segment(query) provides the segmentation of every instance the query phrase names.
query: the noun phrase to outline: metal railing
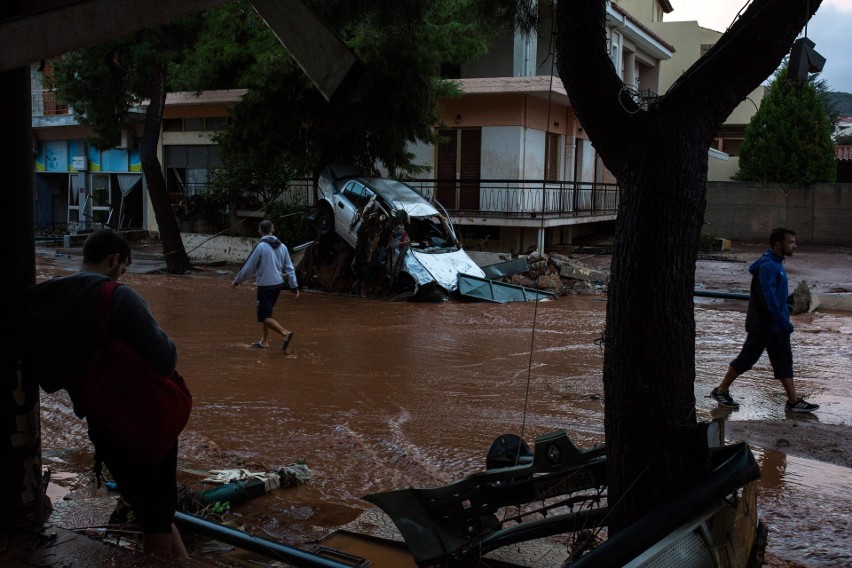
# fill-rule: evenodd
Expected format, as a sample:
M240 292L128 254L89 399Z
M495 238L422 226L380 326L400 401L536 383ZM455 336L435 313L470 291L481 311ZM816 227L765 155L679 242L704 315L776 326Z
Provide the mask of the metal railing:
M532 180L500 180L492 179L456 181L452 180L431 179L427 180L409 180L405 182L431 199L435 197L451 212L475 212L484 216L515 217L526 217L540 215L557 218L616 214L621 190L616 184L589 182Z
M66 115L70 113L68 105L57 101L55 89L32 89L32 116L45 116Z

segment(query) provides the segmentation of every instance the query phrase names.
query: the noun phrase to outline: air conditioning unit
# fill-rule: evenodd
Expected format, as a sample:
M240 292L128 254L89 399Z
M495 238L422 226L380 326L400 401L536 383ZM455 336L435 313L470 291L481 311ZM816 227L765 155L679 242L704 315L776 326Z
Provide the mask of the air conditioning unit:
M135 143L135 131L131 129L123 129L121 132L120 142L117 148L124 149L129 149L133 147Z

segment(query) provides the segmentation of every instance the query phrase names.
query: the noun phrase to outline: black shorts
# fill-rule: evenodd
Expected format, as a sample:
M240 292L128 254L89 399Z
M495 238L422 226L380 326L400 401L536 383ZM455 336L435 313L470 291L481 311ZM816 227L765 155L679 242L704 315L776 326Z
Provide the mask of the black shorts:
M740 353L730 364L740 375L751 369L761 356L764 350L767 352L774 373L774 377L779 380L793 377L792 353L789 333L780 334L765 332L749 332Z
M263 286L257 288L257 321L262 322L266 319L272 316L273 309L279 297L283 284L274 286Z
M162 460L152 464L140 464L121 449L115 448L106 443L96 443L96 455L107 467L112 478L116 483L119 492L132 508L137 522L145 533L163 534L171 532L177 499L176 463L177 459L177 441Z

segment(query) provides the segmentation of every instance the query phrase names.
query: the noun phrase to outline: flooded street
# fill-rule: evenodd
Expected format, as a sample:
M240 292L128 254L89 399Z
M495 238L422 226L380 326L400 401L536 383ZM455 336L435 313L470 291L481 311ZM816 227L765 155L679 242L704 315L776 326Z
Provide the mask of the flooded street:
M274 314L284 327L296 331L288 352L248 347L259 338L260 326L254 320L254 286L229 287L234 273L217 274L213 268L209 276L128 275L125 281L145 296L158 320L178 345L179 367L194 394L194 410L181 445L181 467L204 470L237 467L272 470L303 459L314 474L307 484L252 500L236 509L245 521L267 535L291 544L319 538L370 508L361 496L390 489L441 484L483 469L488 448L500 433L517 433L531 444L535 436L564 427L581 447L603 441L602 347L598 343L604 326L605 297L574 296L543 303L496 304L452 302L440 304L397 303L305 292L298 299L284 292ZM849 469L787 456L773 449L755 449L762 468L760 513L770 527L769 549L777 555L811 566L852 565L852 545L846 520L852 505ZM852 313L796 315L793 342L797 387L804 397L823 406L812 420L852 426ZM716 415L716 403L705 396L715 386L743 342L744 303L709 301L697 303L697 406L701 421ZM732 387L743 408L728 420L785 419L783 394L765 358ZM58 396L43 395L46 452L82 445L83 425L50 429L50 423L64 421ZM40 266L39 280L48 275Z

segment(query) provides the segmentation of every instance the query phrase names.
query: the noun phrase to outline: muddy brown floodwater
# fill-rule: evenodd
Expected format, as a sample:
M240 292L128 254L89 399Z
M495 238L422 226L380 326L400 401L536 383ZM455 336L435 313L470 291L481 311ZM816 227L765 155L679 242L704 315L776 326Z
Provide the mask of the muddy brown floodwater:
M275 316L296 334L286 355L278 349L255 350L248 345L259 338L259 325L254 320L254 287L229 288L233 272L215 270L205 276L129 275L125 279L147 299L159 322L178 344L179 367L194 395L194 411L181 443L180 458L183 470L206 470L233 467L272 470L303 459L314 474L309 483L254 499L237 508L236 512L254 532L292 544L319 538L371 508L362 495L404 487L442 484L484 468L486 452L495 437L508 432L520 434L530 445L535 436L564 427L582 447L603 441L602 349L597 342L604 327L605 297L574 296L543 303L496 304L452 302L437 304L399 303L305 292L298 299L283 293ZM848 468L787 456L772 448L755 448L763 468L760 513L770 527L770 552L810 566L852 565L847 511L852 510L852 490ZM852 407L852 314L814 314L795 317L794 353L799 391L823 408L809 420L849 426ZM716 404L706 397L741 344L744 307L734 302L709 301L696 304L698 418L708 421L716 412ZM46 462L55 469L83 468L89 458L83 425L68 414L67 403L60 394L42 396ZM761 419L784 420L783 395L764 359L734 386L743 410L728 417L731 421ZM40 280L52 272L41 268Z

